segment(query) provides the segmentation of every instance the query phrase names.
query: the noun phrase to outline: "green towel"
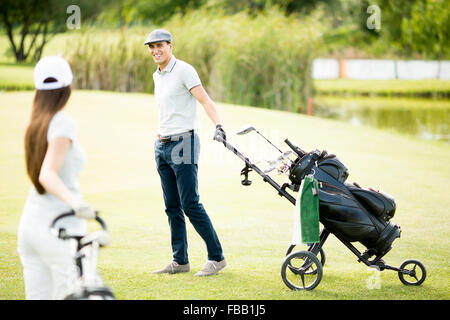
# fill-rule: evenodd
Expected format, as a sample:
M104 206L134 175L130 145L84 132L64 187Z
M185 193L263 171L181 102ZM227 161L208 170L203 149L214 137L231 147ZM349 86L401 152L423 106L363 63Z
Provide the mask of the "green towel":
M300 216L301 234L301 238L303 243L316 243L320 242L319 229L319 206L318 185L318 181L308 176L306 176L303 182L303 186L301 190L300 201ZM315 187L315 194L313 191Z

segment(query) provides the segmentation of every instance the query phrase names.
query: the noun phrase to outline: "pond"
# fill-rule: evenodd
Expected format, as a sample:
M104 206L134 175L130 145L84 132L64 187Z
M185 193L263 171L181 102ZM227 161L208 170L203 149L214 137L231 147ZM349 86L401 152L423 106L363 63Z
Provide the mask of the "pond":
M366 97L341 97L319 96L314 99L312 115L329 118L338 119L351 122L354 125L367 125L381 129L393 131L404 134L416 136L422 139L443 141L450 144L449 120L450 110L450 100L424 99L396 98Z

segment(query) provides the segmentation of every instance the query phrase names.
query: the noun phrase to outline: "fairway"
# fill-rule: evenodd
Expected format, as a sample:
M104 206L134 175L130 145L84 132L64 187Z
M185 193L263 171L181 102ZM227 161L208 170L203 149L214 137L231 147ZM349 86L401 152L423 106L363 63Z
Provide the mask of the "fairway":
M191 270L188 274L154 276L151 272L164 266L171 260L170 234L153 153L157 122L157 111L153 95L74 90L65 111L77 122L79 140L87 152L88 160L80 178L81 190L86 200L99 210L110 230L111 244L100 252L99 270L106 284L110 286L118 299L136 300L151 299L266 299L270 300L289 299L297 300L308 299L449 299L450 199L448 189L450 178L450 146L444 143L425 141L364 127L354 127L347 123L285 112L233 105L217 104L229 140L254 161L264 156L274 156L273 150L257 135L238 136L233 134L245 125L251 124L285 151L290 149L282 141L287 138L305 150L324 149L336 155L349 169L349 182L357 181L364 187L372 186L395 196L398 211L392 221L402 227L401 238L394 241L393 248L383 259L389 264L397 267L406 259L419 259L427 267L427 278L423 285L416 287L403 285L394 271L384 271L379 274L379 288L372 288L368 285L375 272L356 261L356 257L332 235L324 246L327 259L322 280L317 288L309 292L295 292L288 289L281 280L280 271L284 256L292 238L293 206L257 175L251 173L252 186L241 186L239 172L244 166L243 162L220 144L212 140L213 126L199 105L201 150L199 170L199 189L201 200L212 220L222 244L228 267L216 276L205 278L193 277L206 263L206 247L188 221L188 235ZM0 299L25 299L22 268L17 251L17 229L22 209L31 184L25 173L23 142L24 130L30 113L33 91L19 92L0 92L0 280ZM276 180L287 182L287 176L275 176Z
M28 65L24 65L4 64L0 63L0 90L29 90L34 89L33 78L33 66Z

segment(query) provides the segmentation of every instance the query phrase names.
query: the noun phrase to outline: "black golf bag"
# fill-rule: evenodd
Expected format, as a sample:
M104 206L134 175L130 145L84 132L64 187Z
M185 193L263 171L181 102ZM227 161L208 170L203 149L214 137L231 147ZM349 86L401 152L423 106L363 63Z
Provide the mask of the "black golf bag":
M344 241L351 242L359 242L367 248L366 254L367 258L374 255L379 259L391 249L392 242L399 237L401 231L399 226L389 221L394 215L396 207L394 199L385 192L362 188L357 183L351 184L347 182L348 170L335 155L330 155L325 151L321 152L316 150L305 154L297 160L290 170L289 178L293 184L300 185L301 181L306 175L313 174L319 183L319 203L320 221L324 227Z
M357 256L358 262L362 262L369 267L376 267L379 271L388 270L397 271L401 282L406 285L421 285L426 279L426 268L419 260L411 259L404 261L399 268L386 264L382 258L392 247L393 241L400 236L401 231L399 226L389 221L395 215L396 205L394 199L389 195L381 191L362 188L356 183L351 184L347 182L348 170L335 155L330 155L325 151L318 151L306 152L291 143L287 138L284 142L296 153L296 160L289 159L291 152L283 152L273 144L252 126L238 132L238 136L255 131L282 154L274 161L269 161L270 167L263 171L221 136L217 135L213 138L222 144L245 162L245 166L241 171L242 178L241 183L245 186L250 186L253 182L248 178L250 171L255 171L262 177L264 182L268 183L277 190L279 195L284 197L295 206L297 201L287 189L296 192L300 192L301 182L307 174L319 181L319 220L324 227L320 233L320 242L308 245L308 250L293 251L297 244L292 243L287 250L285 258L281 268L281 275L285 284L292 290L312 290L320 283L325 262L325 255L323 246L330 234L334 235L352 252ZM266 173L275 169L280 173L287 173L290 181L280 185ZM362 254L351 242L360 242L367 250ZM369 261L372 256L376 257Z

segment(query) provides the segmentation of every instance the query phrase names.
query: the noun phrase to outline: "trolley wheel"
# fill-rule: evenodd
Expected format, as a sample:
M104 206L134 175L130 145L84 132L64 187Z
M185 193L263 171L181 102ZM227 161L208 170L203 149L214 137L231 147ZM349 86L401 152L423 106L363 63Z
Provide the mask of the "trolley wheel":
M424 265L418 260L410 259L412 260L407 260L402 263L399 269L398 274L400 280L403 284L408 285L413 285L417 286L422 284L425 280L426 276L426 269Z
M322 266L318 258L313 253L306 251L298 251L288 255L283 262L281 269L281 275L284 282L291 290L312 290L319 284L322 278L323 270Z
M325 253L323 249L324 248L320 248L318 255L317 255L321 263L322 267L325 265L326 257ZM297 245L291 244L288 248L286 254L286 256L290 254L296 246ZM295 272L294 269L293 272Z

